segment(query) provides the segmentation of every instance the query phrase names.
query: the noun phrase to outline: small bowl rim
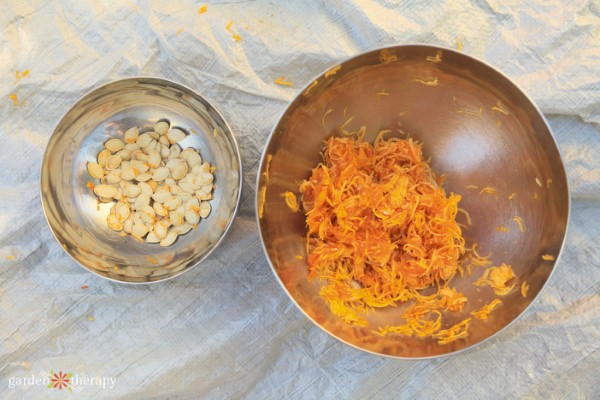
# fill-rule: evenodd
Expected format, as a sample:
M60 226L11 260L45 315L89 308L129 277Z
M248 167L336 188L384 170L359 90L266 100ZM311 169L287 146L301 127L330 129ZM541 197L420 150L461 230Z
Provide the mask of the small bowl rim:
M530 96L518 85L504 73L484 60L458 50L443 46L423 43L402 43L376 47L344 59L328 66L307 82L294 96L279 115L277 120L266 140L258 167L255 188L255 216L262 249L273 274L289 300L316 326L333 338L357 350L377 356L393 359L413 361L428 360L452 356L469 351L481 346L505 331L531 309L532 305L536 302L547 287L555 272L565 249L570 227L571 213L571 194L568 176L565 165L565 159L551 126L543 113ZM565 175L565 181L567 200L566 206L567 210L564 235L559 251L549 275L537 294L521 312L518 316L503 327L481 341L460 349L437 355L409 357L380 353L360 347L337 336L327 330L310 316L297 302L288 291L276 270L266 248L258 212L259 206L260 176L265 160L268 146L272 140L282 119L289 109L312 84L319 79L331 68L347 63L371 53L394 49L404 48L415 47L429 48L433 51L447 51L472 60L495 72L515 87L532 106L548 130L551 139L559 154L562 169Z
M220 111L214 106L214 102L186 85L166 78L148 75L136 75L133 76L112 80L87 90L74 102L71 104L54 125L52 132L45 144L40 169L39 187L40 199L42 210L46 223L59 247L78 265L87 271L106 280L121 284L132 285L145 285L156 284L170 280L196 267L213 253L220 245L231 230L238 213L241 200L243 184L243 165L238 143L235 135L229 124ZM231 134L233 145L238 162L238 183L239 187L234 209L225 229L219 238L207 252L195 263L186 268L182 269L167 277L150 281L143 281L135 282L118 279L103 275L84 265L65 249L56 234L48 218L44 199L42 183L45 171L46 158L48 157L48 146L54 135L58 127L72 110L76 106L95 92L108 86L123 82L135 80L155 80L160 81L178 89L183 88L210 105L213 111L220 117L224 124Z

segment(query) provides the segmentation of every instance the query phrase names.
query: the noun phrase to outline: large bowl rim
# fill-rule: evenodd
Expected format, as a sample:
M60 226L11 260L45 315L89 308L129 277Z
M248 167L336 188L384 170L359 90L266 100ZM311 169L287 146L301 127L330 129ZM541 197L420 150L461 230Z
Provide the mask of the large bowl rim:
M568 177L565 166L564 157L553 132L545 116L530 96L526 93L504 73L485 61L457 50L442 46L420 43L408 43L377 47L350 57L329 66L311 79L288 103L286 107L280 114L266 141L258 167L255 188L255 211L262 249L269 265L279 284L287 296L304 315L315 325L335 339L355 349L377 356L401 360L422 360L435 359L454 355L471 350L484 344L506 330L526 313L538 299L547 286L552 277L563 254L566 241L569 230L571 215L571 196ZM451 52L459 56L465 57L495 72L513 86L534 109L546 127L553 143L558 152L563 173L564 173L567 196L567 213L564 233L559 251L551 271L538 293L522 311L510 322L486 338L478 342L464 348L437 355L428 356L406 357L380 353L360 347L341 338L328 331L310 316L296 301L288 291L276 270L266 248L258 212L259 208L260 175L267 152L268 146L271 142L281 121L290 108L311 85L333 67L347 63L371 53L380 52L384 50L400 49L410 47L428 48L434 51Z
M207 97L200 94L186 85L165 78L147 75L141 75L139 76L132 76L111 81L89 89L74 102L63 114L55 125L50 136L46 142L40 170L40 199L45 220L54 238L63 250L66 253L80 266L86 270L104 279L121 284L138 285L144 285L155 284L167 281L176 277L196 267L212 253L219 246L230 231L238 212L241 199L243 183L243 167L238 144L234 133L227 121L220 112ZM96 92L109 86L116 84L136 80L140 81L151 80L158 81L179 90L183 89L188 91L194 96L207 103L223 122L225 126L230 132L233 145L238 163L238 192L234 210L226 227L220 237L206 253L195 263L167 277L150 281L146 281L134 282L116 279L108 276L105 276L84 265L62 246L48 218L44 199L42 182L45 174L45 167L48 155L48 146L60 125L67 116L73 109L87 98Z

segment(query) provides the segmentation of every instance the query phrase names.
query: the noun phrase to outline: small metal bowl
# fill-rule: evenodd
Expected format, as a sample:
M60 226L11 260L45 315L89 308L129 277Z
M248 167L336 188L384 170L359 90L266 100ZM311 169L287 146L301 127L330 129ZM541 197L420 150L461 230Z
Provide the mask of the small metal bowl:
M230 228L240 201L242 175L239 151L232 131L219 113L204 99L189 88L167 80L149 77L135 77L106 84L86 94L65 114L57 125L45 151L41 173L41 197L45 216L54 235L66 252L89 271L115 281L131 283L155 282L174 277L197 265L215 249ZM180 142L181 148L192 147L200 150L201 157L216 167L214 174L215 188L211 214L187 234L180 236L170 248L141 242L130 236L122 236L107 227L106 220L112 203L99 203L87 184L91 179L86 168L86 161L94 161L108 138L121 136L129 127L137 126L144 130L151 130L154 123L163 118L168 119L172 126L179 127L189 133L184 141Z
M542 255L551 254L557 258L562 248L569 218L569 195L566 175L559 151L543 115L526 95L502 73L480 61L457 51L425 45L406 45L377 50L353 58L319 76L293 100L272 132L262 158L257 181L257 211L262 243L275 275L296 305L316 324L341 341L368 352L400 358L427 358L453 353L480 343L501 330L521 315L541 291L553 270L555 262L542 260ZM402 324L401 315L407 305L374 310L366 316L371 326L363 328L350 326L332 314L318 292L322 284L318 279L308 280L305 243L306 231L304 214L291 212L281 195L288 190L298 194L298 185L322 159L320 152L327 137L340 134L340 125L345 124L346 131L357 131L362 124L368 129L365 140L372 142L379 130L392 130L392 136L404 137L401 131L422 142L425 156L430 158L435 173L448 175L444 185L447 193L453 192L462 195L460 206L470 213L473 225L462 231L468 246L477 243L482 254L492 253L493 265L512 264L519 284L526 282L531 286L525 298L518 289L501 298L503 305L495 310L487 321L473 319L468 337L443 346L435 340L398 335L377 336L374 332L378 326ZM462 311L444 313L445 328L461 321L496 297L489 287L481 288L472 284L481 274L482 270L476 270L471 276L455 277L451 284L470 299ZM480 194L480 190L488 186L496 188L496 195ZM520 230L513 216L522 217L524 232ZM508 232L495 229L501 226L509 228Z

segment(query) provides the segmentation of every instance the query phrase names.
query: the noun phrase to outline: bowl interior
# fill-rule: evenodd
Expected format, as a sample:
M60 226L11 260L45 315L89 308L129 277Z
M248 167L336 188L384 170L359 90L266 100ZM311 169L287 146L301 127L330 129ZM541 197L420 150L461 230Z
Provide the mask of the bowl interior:
M86 268L102 276L123 282L147 282L161 280L177 275L202 260L221 239L233 220L240 194L240 158L233 134L218 112L203 99L190 90L172 82L154 78L130 78L103 86L86 95L71 108L58 124L47 146L42 169L42 199L45 213L52 231L65 250ZM159 119L168 119L172 126L181 128L190 134L180 144L182 148L191 147L198 149L203 160L216 167L214 174L215 189L211 215L200 222L197 228L178 238L174 245L167 247L140 242L129 235L123 236L107 227L106 218L113 203L99 203L87 185L88 181L97 184L97 180L90 178L85 163L95 160L105 141L111 137L121 137L128 128L136 126L148 132Z
M358 348L380 354L410 358L430 357L457 351L478 343L502 329L523 312L544 286L554 266L554 261L543 261L542 254L559 255L566 231L569 209L567 180L559 152L543 116L526 96L503 75L487 65L461 53L429 46L400 46L388 49L388 58L378 50L356 57L342 64L335 74L323 74L292 102L274 130L264 153L259 176L257 206L264 209L259 222L262 240L274 271L290 296L313 321L335 337ZM462 231L468 246L477 243L482 254L492 253L493 265L511 264L518 278L518 285L525 281L531 286L525 298L518 289L501 298L504 304L493 312L487 321L473 320L468 338L440 346L435 340L398 335L378 336L372 332L379 326L402 324L401 314L405 306L375 310L367 316L370 326L363 328L349 326L332 314L318 293L322 283L317 279L309 282L307 274L305 240L306 230L303 212L293 213L286 205L281 195L285 191L298 192L298 184L310 176L311 169L322 161L320 152L327 137L340 134L342 124L347 131L357 131L363 124L367 130L366 140L372 142L380 130L390 130L389 136L411 137L422 142L425 156L430 158L434 172L447 175L444 189L462 195L460 206L469 212L473 224ZM481 268L469 276L453 278L452 284L470 299L462 311L445 313L445 328L461 321L496 297L489 287L477 287L472 284L483 273ZM480 190L488 185L496 189L496 195L480 194ZM522 219L523 233L514 219L515 215ZM508 232L496 230L502 226L508 227Z

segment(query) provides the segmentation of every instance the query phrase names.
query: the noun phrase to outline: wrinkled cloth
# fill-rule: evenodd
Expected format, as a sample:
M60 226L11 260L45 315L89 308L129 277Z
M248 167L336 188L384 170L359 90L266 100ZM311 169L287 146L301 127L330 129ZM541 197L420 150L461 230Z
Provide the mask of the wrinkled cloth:
M213 2L109 0L97 1L5 0L0 5L0 399L93 398L131 398L366 399L405 398L444 399L517 398L580 399L597 397L600 386L600 259L598 247L600 231L600 2L536 1L519 2L495 0L399 2L379 0L217 1ZM405 361L371 355L340 343L310 322L293 304L277 282L262 251L254 211L255 182L260 155L272 127L295 94L323 70L347 58L381 46L406 43L424 43L456 48L458 39L465 53L478 57L504 72L532 98L548 119L566 163L572 199L571 221L564 251L546 289L521 318L496 337L466 352L433 360ZM244 171L243 197L232 231L219 248L198 267L174 279L157 284L134 286L107 281L78 266L53 238L42 211L39 193L39 172L45 146L58 120L83 93L101 84L137 74L164 77L190 86L216 105L234 131L240 146ZM71 395L42 384L26 384L25 377L47 376L49 371L74 373L81 377L114 378L113 387L82 383ZM274 80L283 75L294 87L275 85Z

